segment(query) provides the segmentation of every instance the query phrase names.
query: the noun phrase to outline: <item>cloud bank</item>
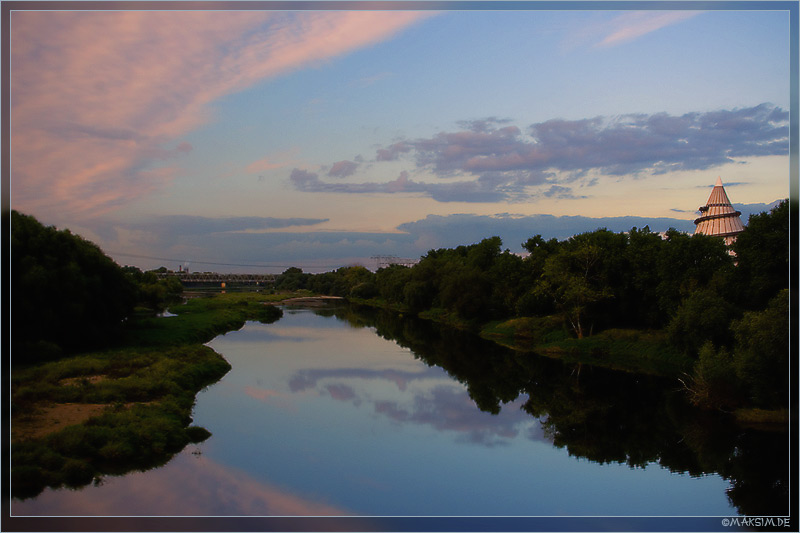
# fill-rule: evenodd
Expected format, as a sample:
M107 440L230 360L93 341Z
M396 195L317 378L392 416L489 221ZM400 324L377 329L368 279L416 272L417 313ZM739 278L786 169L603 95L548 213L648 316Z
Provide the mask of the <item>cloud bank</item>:
M328 219L300 218L246 217L231 217L215 218L187 215L167 215L149 219L145 222L131 226L141 230L159 232L172 237L195 235L200 236L207 236L219 233L242 232L315 225L328 221Z
M523 252L521 244L534 235L562 240L576 234L604 228L617 233L648 226L652 232L660 232L672 228L690 233L694 232L693 211L689 219L661 217L601 217L534 215L526 216L507 214L488 215L458 214L444 216L434 215L399 225L396 232L292 231L293 226L315 225L316 219L275 219L263 218L204 219L192 217L165 217L156 220L150 225L124 225L108 221L98 222L102 227L95 230L99 235L102 231L102 247L114 258L114 250L175 259L174 265L164 261L142 264L142 268L156 268L161 265L176 269L188 262L194 267L211 270L218 268L226 272L281 272L292 265L309 272L321 272L353 264L361 264L370 268L376 267L373 255L390 255L415 259L434 249L476 243L485 238L497 235L503 239L503 247L515 252ZM774 204L734 204L745 222L752 213L769 211ZM130 257L121 255L117 260L122 264L130 264ZM247 231L257 228L277 228L268 232ZM225 266L197 266L208 262L216 262Z
M444 216L434 215L401 224L392 232L314 231L313 227L300 231L293 229L314 224L316 219L287 219L272 223L269 218L253 223L248 218L234 219L186 220L186 225L163 223L172 217L158 218L148 225L124 223L97 218L88 229L99 237L94 239L106 253L123 265L133 264L147 270L163 266L177 270L179 266L189 266L194 270L212 270L235 273L279 273L290 267L300 267L306 272L325 272L344 266L359 264L372 269L378 267L374 256L387 255L416 259L433 249L471 244L495 235L501 237L504 247L516 253L523 252L522 244L534 235L562 240L577 234L603 228L617 233L647 226L654 232L663 232L671 228L690 233L694 232L695 211L676 210L676 216L688 218L650 217L601 217L497 214L493 215L458 214ZM765 212L777 205L777 201L770 204L734 204L735 209L742 212L742 219L745 223L751 214ZM256 231L255 227L274 228L270 231Z
M10 48L11 198L15 208L34 213L55 209L66 214L96 214L158 190L178 172L170 163L193 149L181 137L213 117L208 105L221 97L244 89L262 80L328 60L387 38L421 18L419 13L400 11L231 11L110 11L88 12L48 11L18 11L11 13Z
M312 192L407 194L422 194L438 201L509 202L528 200L537 196L570 198L576 196L569 183L587 176L633 177L660 175L675 171L704 170L760 156L787 155L789 148L788 112L779 107L765 103L749 108L689 113L677 117L666 113L625 115L574 120L555 119L530 125L524 130L496 118L459 123L462 129L451 132L441 132L429 138L405 139L377 149L373 163L375 168L386 161L404 161L410 169L389 182L333 183L320 179L319 173L295 167L289 179L297 190ZM442 180L434 183L410 178L410 172L431 175Z

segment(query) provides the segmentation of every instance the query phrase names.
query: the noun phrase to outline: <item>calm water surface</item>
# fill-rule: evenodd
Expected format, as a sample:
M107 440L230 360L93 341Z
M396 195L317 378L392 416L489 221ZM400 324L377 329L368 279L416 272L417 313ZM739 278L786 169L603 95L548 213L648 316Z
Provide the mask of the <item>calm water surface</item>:
M11 502L14 515L283 516L293 515L429 516L728 516L740 513L730 496L731 480L724 468L734 451L708 452L709 442L731 438L705 435L706 423L685 418L665 397L660 381L589 368L579 369L530 354L516 354L462 333L440 330L421 322L358 315L348 310L322 312L286 309L284 317L274 324L248 323L242 330L221 336L209 344L234 367L227 376L198 395L193 422L213 432L206 442L188 447L162 468L104 479L102 483L79 490L47 490L35 499ZM745 495L761 490L757 481L744 480Z

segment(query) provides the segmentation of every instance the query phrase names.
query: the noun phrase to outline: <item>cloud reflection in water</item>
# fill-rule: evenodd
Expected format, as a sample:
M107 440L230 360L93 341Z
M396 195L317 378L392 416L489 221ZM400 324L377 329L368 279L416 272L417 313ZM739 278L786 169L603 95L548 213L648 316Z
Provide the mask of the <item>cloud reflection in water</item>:
M421 372L410 372L392 369L375 370L348 368L331 369L304 369L294 373L289 382L290 389L294 394L317 388L320 395L328 395L333 399L358 406L365 402L372 405L375 413L386 417L395 423L424 425L439 431L451 431L459 434L459 441L489 446L501 445L518 436L522 427L527 426L524 435L531 440L547 440L538 421L520 409L524 399L518 399L506 405L502 416L496 416L479 410L465 390L448 379L447 384L442 384L443 372L440 368L428 368ZM363 380L392 382L398 390L405 393L409 401L401 402L391 400L371 398L362 392L358 382ZM425 388L409 390L409 382L435 381L439 383ZM343 384L339 380L348 379L352 384Z
M165 516L330 516L353 515L352 513L324 502L313 501L288 492L280 487L258 480L241 470L218 463L202 455L191 454L196 448L185 450L164 467L143 473L130 474L123 477L107 477L101 486L88 486L82 490L47 490L35 500L12 501L12 515L88 516L138 515Z

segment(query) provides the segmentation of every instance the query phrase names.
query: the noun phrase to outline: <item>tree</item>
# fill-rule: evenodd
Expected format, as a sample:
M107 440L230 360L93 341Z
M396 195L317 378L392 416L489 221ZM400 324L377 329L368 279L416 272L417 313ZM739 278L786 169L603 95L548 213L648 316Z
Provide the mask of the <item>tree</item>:
M704 288L694 292L682 302L668 326L667 331L672 343L687 354L695 356L706 341L710 341L716 346L729 345L732 339L729 327L737 312L736 308L724 298L712 290Z
M790 355L790 328L789 315L790 297L789 290L785 289L776 295L764 310L746 312L740 320L734 321L732 327L736 341L733 360L737 376L747 387L751 402L762 407L785 407L789 405L790 387L789 359Z
M663 326L665 319L659 308L657 288L662 278L658 268L659 258L665 245L664 241L659 234L651 232L648 225L641 229L633 227L628 235L628 245L625 251L628 270L619 299L626 319L633 325L653 328Z
M528 271L521 257L507 250L496 257L488 273L488 278L491 285L491 301L490 305L492 316L499 318L513 316L516 311L517 303L520 298L520 288L532 285L532 281L528 275Z
M789 259L790 223L789 202L784 200L769 212L751 215L744 231L738 235L732 247L736 254L738 264L736 272L739 285L738 293L742 304L751 309L763 309L769 300L780 290L789 287Z
M484 319L489 315L492 292L492 286L486 274L476 268L461 267L453 270L442 280L439 298L443 307L455 311L460 317L468 319Z
M302 269L295 267L289 267L275 279L275 289L285 291L294 291L306 288L306 286L311 275L303 273Z
M128 275L94 244L68 231L44 226L33 217L12 211L10 216L11 238L11 325L13 332L12 341L17 358L24 354L25 362L55 355L61 350L68 351L101 346L113 340L120 330L123 321L132 311L137 299L137 287Z
M483 271L487 271L501 252L502 241L500 237L494 235L494 237L483 239L478 243L467 247L467 258L466 263L472 267Z
M600 262L602 250L587 240L582 240L570 247L562 246L557 252L546 259L538 290L552 298L555 305L578 338L582 338L592 332L590 307L594 304L612 296L611 291L597 278L597 268Z
M125 274L138 288L137 304L158 311L163 311L168 305L178 302L183 291L183 287L179 279L174 276L167 276L160 279L155 273L167 272L165 267L154 270L143 272L138 268L133 266L125 266L121 268Z
M683 300L697 290L706 287L720 270L733 268L733 260L721 238L702 234L688 235L671 228L667 233L666 240L658 255L657 268L659 281L656 290L660 313L668 320L674 315Z
M375 277L375 282L380 296L386 300L392 302L399 303L403 303L403 288L409 280L411 276L411 268L401 265L391 265L377 271Z

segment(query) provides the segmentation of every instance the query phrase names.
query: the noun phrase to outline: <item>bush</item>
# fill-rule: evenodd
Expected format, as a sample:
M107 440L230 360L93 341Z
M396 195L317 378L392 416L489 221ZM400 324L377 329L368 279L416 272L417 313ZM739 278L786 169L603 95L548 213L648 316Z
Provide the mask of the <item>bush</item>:
M211 436L211 433L203 427L195 426L191 426L186 429L186 434L190 442L195 443L203 442Z
M790 328L789 315L790 297L789 290L784 290L772 299L765 310L758 312L746 312L743 318L734 322L733 327L736 343L734 354L734 363L737 375L742 382L746 384L751 401L758 407L785 407L789 405L790 387L789 359L790 353Z
M64 477L65 481L68 486L78 487L90 483L94 476L92 468L86 461L74 459L67 459L63 469Z
M694 356L706 342L710 341L717 346L728 345L732 340L729 326L736 313L736 309L726 300L710 289L701 289L694 292L683 301L668 326L667 331L671 342L686 354Z
M356 298L366 299L370 299L378 296L379 293L376 284L370 281L368 282L363 282L356 285L350 290L350 295Z
M716 350L711 342L707 341L700 349L698 359L694 365L691 390L691 399L694 404L706 408L722 408L735 406L739 403L741 395L741 386L735 371L732 355L724 348Z

